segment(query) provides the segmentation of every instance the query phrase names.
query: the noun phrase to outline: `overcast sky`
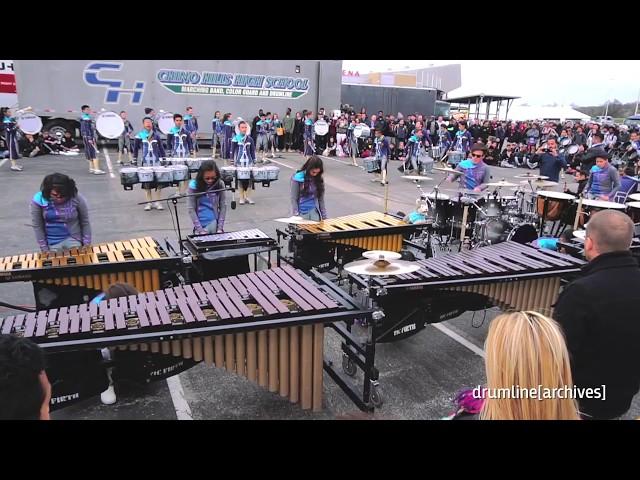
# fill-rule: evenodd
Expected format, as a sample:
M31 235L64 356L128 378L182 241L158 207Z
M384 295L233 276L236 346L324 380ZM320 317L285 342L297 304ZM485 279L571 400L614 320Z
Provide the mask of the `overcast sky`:
M453 95L460 95L484 93L510 95L524 97L519 102L526 102L532 105L558 104L597 105L605 103L607 99L617 99L623 102L636 102L640 88L640 61L634 60L480 60L343 60L343 70L356 70L362 73L402 69L406 67L416 68L455 63L461 64L462 80L462 87L454 91Z

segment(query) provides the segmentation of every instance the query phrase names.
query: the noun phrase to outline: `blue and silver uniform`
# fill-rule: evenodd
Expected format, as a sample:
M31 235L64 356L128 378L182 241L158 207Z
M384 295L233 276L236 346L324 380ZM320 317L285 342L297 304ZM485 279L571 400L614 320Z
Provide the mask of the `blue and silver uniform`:
M223 131L224 145L221 145L222 151L222 159L232 159L232 142L235 132L235 126L231 120L225 120L222 127Z
M186 157L193 152L193 146L192 139L188 130L184 126L180 128L174 125L167 135L167 148L169 151L171 156L182 158Z
M198 126L198 122L196 117L190 114L185 114L183 117L184 123L184 127L191 137L191 142L194 150L198 151L196 138L199 127Z
M257 133L257 142L256 147L259 151L261 149L264 151L268 150L269 139L271 132L271 124L270 120L266 119L264 120L260 120L256 123Z
M303 136L304 140L304 155L306 156L315 154L315 149L313 145L313 121L307 117L304 124L304 132Z
M389 142L384 136L380 137L376 136L374 140L375 154L375 158L380 161L380 170L377 171L379 172L387 170L388 159L389 153Z
M95 144L95 138L92 119L91 115L87 113L82 113L80 120L80 130L84 145L85 155L87 160L91 161L97 158L97 154Z
M10 156L10 160L15 160L19 158L17 138L17 124L16 120L12 117L4 116L2 126L4 140Z

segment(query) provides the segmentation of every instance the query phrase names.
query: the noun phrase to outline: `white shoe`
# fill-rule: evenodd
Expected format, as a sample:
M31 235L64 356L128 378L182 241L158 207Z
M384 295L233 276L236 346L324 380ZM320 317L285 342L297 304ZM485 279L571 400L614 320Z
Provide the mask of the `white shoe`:
M89 170L89 173L92 174L96 171L91 167Z
M248 198L247 199L247 203L251 205L254 205L255 203L252 199Z
M18 165L13 165L9 168L13 171L22 171L23 169L23 167Z
M111 405L115 403L117 399L114 388L111 384L106 391L101 393L100 397L102 404L107 405Z
M239 200L239 204L242 205L243 205L247 202L244 201L246 200L242 198Z
M154 207L158 210L162 210L164 209L161 203L157 202L154 205Z
M144 208L145 211L150 211L152 209L152 205L150 204L146 204Z
M105 171L98 169L93 171L93 174L98 175L102 175L106 173Z
M379 182L380 180L376 178L373 178L369 180L372 182Z

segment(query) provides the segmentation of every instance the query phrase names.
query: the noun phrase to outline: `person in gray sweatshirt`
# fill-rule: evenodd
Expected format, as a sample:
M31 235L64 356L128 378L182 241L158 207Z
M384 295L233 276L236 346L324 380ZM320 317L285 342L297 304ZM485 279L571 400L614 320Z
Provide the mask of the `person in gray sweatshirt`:
M75 181L68 176L60 173L53 173L44 178L40 190L33 196L30 206L32 223L37 241L41 251L60 251L91 244L91 229L86 199L78 192Z
M591 168L586 189L587 194L592 198L608 201L613 201L616 193L620 188L621 183L619 174L616 168L609 164L608 155L604 149L598 149L594 154L597 163Z

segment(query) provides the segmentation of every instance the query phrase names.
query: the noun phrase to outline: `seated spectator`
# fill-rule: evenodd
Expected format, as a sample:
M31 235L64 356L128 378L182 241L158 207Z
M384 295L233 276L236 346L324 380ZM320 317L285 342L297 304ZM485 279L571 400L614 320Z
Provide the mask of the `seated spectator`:
M42 139L43 153L53 154L57 154L61 150L60 143L57 138L50 135L48 131L42 131Z
M323 153L324 156L335 157L336 155L337 145L335 139L335 137L331 136L330 135L329 140L327 146L324 150Z
M629 410L633 398L640 388L640 323L637 318L640 307L640 269L630 250L634 226L630 218L622 212L613 210L602 210L591 216L586 228L584 254L589 262L582 270L580 277L572 282L563 289L555 305L555 315L564 331L571 356L571 370L576 386L580 388L606 389L606 395L578 398L582 418L590 419L616 419Z
M491 322L485 344L486 357L485 364L487 382L483 405L479 414L479 419L490 420L578 420L579 416L576 401L571 398L534 398L509 398L505 395L495 395L502 389L517 388L521 390L543 388L563 390L573 388L573 384L568 351L561 328L555 321L537 312L526 311L503 314L497 317Z
M44 355L40 347L28 339L7 335L0 335L0 420L49 420L49 405L51 398L51 387L45 371Z
M38 155L44 154L44 148L42 142L42 140L39 135L35 135L26 134L24 139L21 140L21 150L23 156L32 158Z
M64 137L63 137L61 145L62 149L66 151L79 151L79 148L73 139L71 135L71 132L67 131L65 131Z
M516 157L515 144L511 143L507 143L506 149L502 152L500 159L500 166L507 168L517 168L516 161Z

